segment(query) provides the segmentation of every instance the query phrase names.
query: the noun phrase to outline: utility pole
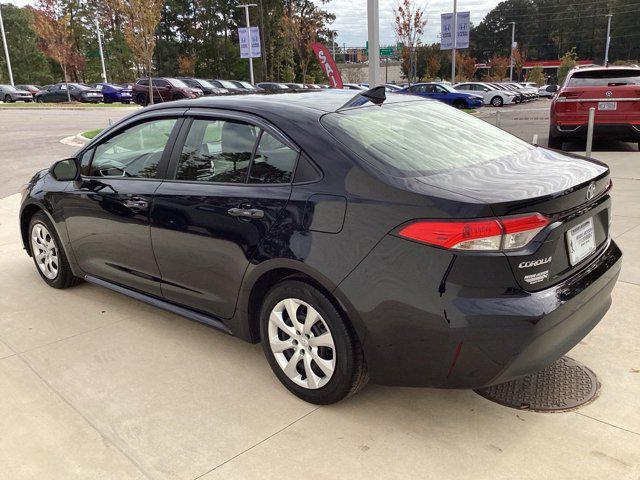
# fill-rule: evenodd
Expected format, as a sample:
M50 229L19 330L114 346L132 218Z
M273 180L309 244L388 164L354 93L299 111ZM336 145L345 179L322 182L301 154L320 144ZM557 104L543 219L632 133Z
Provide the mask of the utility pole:
M252 43L250 27L250 23L249 8L258 6L256 4L244 4L236 6L239 8L244 8L245 10L246 25L248 42L249 56L250 78L250 82L253 86L254 82L253 61L252 52Z
M378 84L380 77L379 38L379 0L367 0L368 35L368 42L369 50L368 54L369 64L369 88L373 88Z
M260 35L262 55L263 62L262 81L267 81L267 74L268 70L266 50L266 41L265 37L266 35L266 31L264 27L264 23L263 4L262 0L259 0L260 18Z
M605 16L609 18L608 19L606 41L605 51L604 64L605 67L608 66L608 60L609 62L608 56L610 44L610 30L612 17L612 13Z
M335 62L336 59L335 54L335 50L334 33L335 33L332 29L331 33L332 51L332 55Z
M97 35L98 39L99 48L100 60L101 58L102 74L103 80L106 84L108 82L106 72L104 57L102 44L101 33L99 26L98 20L95 21Z
M0 7L0 31L2 38L4 49L5 56L7 64L10 82L11 85L14 86L14 82L11 64L8 50L8 46L5 33L2 16L1 9L1 4Z
M453 17L452 21L453 25L452 36L452 59L451 82L452 86L455 85L456 63L456 55L457 33L457 0L454 0L453 5Z
M513 81L514 55L514 51L515 33L515 22L510 22L512 26L512 32L510 50L510 81Z

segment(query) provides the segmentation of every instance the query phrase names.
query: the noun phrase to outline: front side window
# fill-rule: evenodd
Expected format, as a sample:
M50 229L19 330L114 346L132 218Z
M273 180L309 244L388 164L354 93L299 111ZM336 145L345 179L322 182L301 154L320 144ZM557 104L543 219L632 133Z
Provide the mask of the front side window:
M146 178L154 178L164 150L177 119L159 119L136 125L100 144L96 147L90 170L90 176L107 177Z
M182 180L233 183L244 183L247 179L252 154L259 132L257 127L242 122L221 119L213 120L195 119L192 124L179 159L176 175L176 180Z

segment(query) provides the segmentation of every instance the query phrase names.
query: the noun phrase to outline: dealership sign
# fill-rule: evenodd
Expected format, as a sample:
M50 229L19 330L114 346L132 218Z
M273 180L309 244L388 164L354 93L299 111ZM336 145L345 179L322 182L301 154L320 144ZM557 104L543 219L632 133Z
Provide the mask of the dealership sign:
M457 35L455 48L460 49L469 48L470 12L457 12ZM441 15L441 50L451 50L453 47L453 39L452 35L453 27L453 13L445 13Z
M320 64L322 69L329 79L329 83L332 88L343 88L343 85L340 73L336 64L328 49L322 44L317 42L312 44L312 48Z
M259 27L250 27L249 29L242 27L238 28L238 32L240 47L240 58L255 58L261 56L261 47ZM250 30L251 44L251 48L249 48L249 39L248 30Z

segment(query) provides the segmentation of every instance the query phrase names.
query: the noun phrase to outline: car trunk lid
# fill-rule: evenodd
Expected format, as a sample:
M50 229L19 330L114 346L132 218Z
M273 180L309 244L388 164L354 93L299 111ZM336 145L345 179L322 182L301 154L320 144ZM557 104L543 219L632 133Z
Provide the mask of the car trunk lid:
M544 214L549 220L549 224L523 249L505 252L519 286L528 291L540 290L559 282L590 262L606 244L609 236L610 201L608 193L610 187L609 168L602 163L541 148L534 148L517 155L422 177L418 181L471 197L490 206L496 217L500 218L535 213Z

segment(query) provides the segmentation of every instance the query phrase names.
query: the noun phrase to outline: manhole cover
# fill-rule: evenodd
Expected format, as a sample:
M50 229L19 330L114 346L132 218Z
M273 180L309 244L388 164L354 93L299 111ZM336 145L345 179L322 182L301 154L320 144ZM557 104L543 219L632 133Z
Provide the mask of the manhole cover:
M490 400L508 407L544 412L571 410L592 400L596 397L600 386L596 376L589 368L568 357L563 357L543 370L519 379L485 388L476 390L478 394Z

